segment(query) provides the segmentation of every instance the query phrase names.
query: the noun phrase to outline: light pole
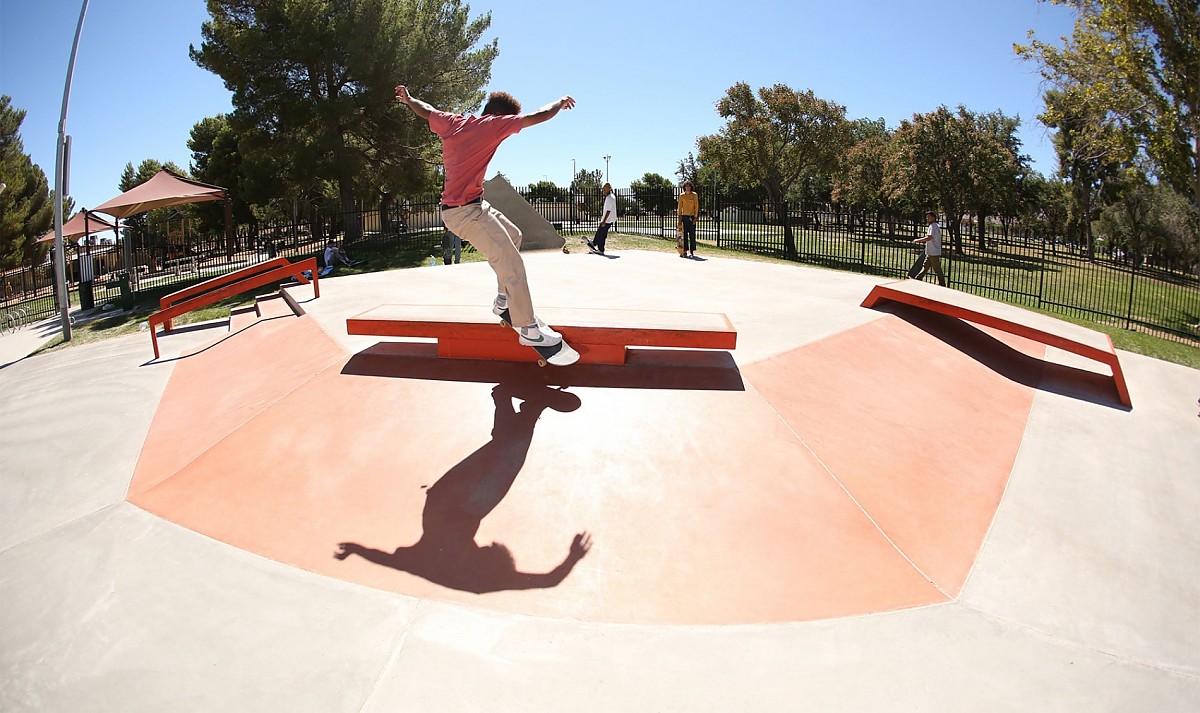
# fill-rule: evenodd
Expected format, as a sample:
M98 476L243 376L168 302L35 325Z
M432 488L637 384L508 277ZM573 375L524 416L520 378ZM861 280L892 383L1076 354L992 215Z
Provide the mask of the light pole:
M605 176L605 181L608 182L610 181L609 176L609 162L612 156L606 155L603 157L606 163Z
M58 129L58 139L56 155L55 188L54 198L55 208L55 260L54 264L55 280L58 286L58 297L61 315L61 324L64 341L71 341L71 328L69 312L70 301L67 292L64 243L62 231L63 218L62 214L63 196L67 189L65 185L66 163L69 159L65 150L66 139L65 134L67 112L71 85L79 41L88 5L88 0L83 0L70 56L64 89L61 113Z
M570 200L569 213L571 221L573 224L577 222L577 206L575 198L574 186L576 178L576 159L572 158L572 171L569 185L570 193Z

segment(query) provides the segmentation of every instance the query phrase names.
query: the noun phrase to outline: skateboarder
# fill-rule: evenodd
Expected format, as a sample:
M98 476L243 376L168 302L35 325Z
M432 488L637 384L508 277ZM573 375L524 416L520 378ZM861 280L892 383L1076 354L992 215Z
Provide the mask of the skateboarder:
M937 221L937 215L931 211L926 213L926 219L928 226L926 235L920 238L914 239L912 243L923 244L925 249L925 255L918 271L910 274L911 279L921 280L928 269L932 269L938 280L939 285L946 287L945 277L940 266L940 258L942 250L941 228Z
M616 223L616 201L612 191L611 184L606 182L602 187L604 198L602 215L595 235L592 241L587 242L589 247L600 254L604 255L607 236L612 224Z
M444 225L484 254L497 277L498 291L492 310L517 329L520 343L537 349L549 363L561 365L574 362L579 356L563 340L561 335L537 318L533 308L524 265L519 252L521 233L515 224L483 199L483 182L488 165L500 143L525 128L547 121L563 109L573 109L576 100L567 95L530 114L522 114L520 102L505 92L491 92L480 116L467 116L444 112L411 95L405 85L397 85L394 98L429 123L430 129L442 139L445 177L441 208Z

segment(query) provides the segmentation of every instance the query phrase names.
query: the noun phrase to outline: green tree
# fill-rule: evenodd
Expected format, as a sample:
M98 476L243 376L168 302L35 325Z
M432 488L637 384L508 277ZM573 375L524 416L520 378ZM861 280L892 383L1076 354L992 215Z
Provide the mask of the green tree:
M1109 182L1106 188L1108 199L1100 214L1098 228L1109 248L1121 250L1132 257L1138 265L1147 260L1158 267L1174 269L1193 264L1200 250L1198 212L1180 194L1168 186L1150 182L1143 168L1135 166L1125 170Z
M567 202L568 198L568 193L567 189L561 188L549 180L544 180L530 185L527 192L527 199L530 203L537 202L543 202L556 203Z
M254 219L250 207L243 197L245 179L237 138L225 114L204 118L193 126L187 144L192 154L191 174L196 180L225 188L230 199L233 219L237 223L249 223ZM215 231L224 230L225 210L221 201L196 204L193 210L204 229Z
M54 205L45 174L31 159L25 151L20 135L20 128L26 115L25 111L13 107L9 95L0 96L0 180L6 185L0 196L0 269L11 269L24 265L37 265L44 257L48 248L35 242L54 225Z
M603 174L600 169L589 170L580 168L571 184L570 190L576 204L572 213L578 213L583 219L598 218L603 199L602 192Z
M1005 207L1014 210L1019 198L1021 177L1029 168L1029 158L1020 153L1021 142L1017 135L1020 124L1020 117L1010 117L1000 111L981 114L966 114L975 126L974 146L969 161L972 181L969 204L977 220L977 243L980 251L987 250L986 229L988 217L1005 212Z
M885 169L888 154L891 149L891 137L886 135L864 138L848 150L840 163L839 170L834 180L832 196L835 201L850 206L858 211L877 212L887 221L889 234L894 234L896 217L895 200L885 183Z
M1013 46L1019 56L1040 63L1043 75L1064 98L1062 105L1079 114L1136 137L1164 180L1200 208L1200 7L1195 0L1040 0L1073 7L1078 14L1072 36L1059 46L1037 40L1030 31L1030 44ZM1052 126L1055 109L1048 105Z
M161 260L170 257L167 252L183 252L182 246L170 250L167 235L167 221L173 216L180 214L191 216L193 208L190 204L176 208L160 208L127 217L124 221L128 235L133 239L135 243L158 252ZM163 169L187 178L187 173L170 161L164 163L152 158L147 158L140 162L136 170L132 163L127 163L118 181L118 191L125 192L145 182Z
M667 215L676 209L675 187L670 180L656 173L646 173L639 179L632 182L630 188L634 198L644 211L660 216Z
M394 85L405 82L417 96L447 110L470 110L480 105L498 44L477 45L490 24L490 13L470 20L470 8L457 0L434 4L417 0L303 0L250 3L240 0L207 0L210 19L202 25L203 44L190 52L196 64L220 76L234 95L232 120L244 161L276 156L292 189L312 192L326 182L333 186L343 211L350 215L356 199L421 191L430 187L439 159L435 138L424 121L394 105ZM350 238L357 237L361 227L354 221L346 226Z
M1132 161L1137 151L1132 134L1112 124L1103 121L1104 109L1078 102L1079 96L1055 90L1048 90L1043 97L1048 110L1039 117L1048 126L1057 130L1053 140L1059 163L1059 172L1070 187L1065 237L1075 244L1084 245L1090 258L1094 256L1094 243L1092 231L1092 220L1103 184L1119 170L1121 164Z
M923 211L936 205L945 216L954 252L963 253L961 232L962 218L968 210L987 212L988 197L995 194L999 182L1013 179L1008 170L1013 157L994 132L983 126L977 116L961 105L955 113L943 106L930 113L914 115L911 121L902 121L893 138L893 150L888 154L885 169L885 181L892 193L892 199Z
M836 172L838 162L850 144L850 129L845 117L845 107L819 98L810 90L798 92L781 83L753 92L748 84L740 82L731 87L717 104L718 113L726 122L718 134L701 137L698 141L701 162L716 168L720 174L743 186L762 185L777 216L783 218L785 251L792 258L797 254L795 239L790 221L786 220L788 209L787 202L805 176L829 176Z
M1058 177L1048 178L1037 172L1031 172L1024 179L1022 188L1027 198L1021 203L1018 218L1028 237L1039 236L1045 239L1058 239L1065 235L1069 210L1069 186Z

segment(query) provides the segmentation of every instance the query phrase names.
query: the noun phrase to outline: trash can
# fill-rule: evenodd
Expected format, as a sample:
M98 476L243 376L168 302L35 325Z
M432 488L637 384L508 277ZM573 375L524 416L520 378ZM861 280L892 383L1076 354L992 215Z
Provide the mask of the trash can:
M90 255L81 255L79 258L80 281L78 287L78 291L81 309L88 310L95 308L94 289L94 267L92 259Z
M118 305L123 309L127 309L133 306L134 302L130 279L128 272L121 272L116 275L117 286L119 291Z

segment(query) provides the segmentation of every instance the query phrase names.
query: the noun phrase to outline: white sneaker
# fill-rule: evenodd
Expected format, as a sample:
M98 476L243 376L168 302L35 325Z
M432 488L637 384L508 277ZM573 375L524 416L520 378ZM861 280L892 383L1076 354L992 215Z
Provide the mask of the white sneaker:
M547 326L540 320L535 324L523 327L517 329L519 336L519 341L522 345L540 347L551 347L559 344L562 340L562 335Z
M507 299L506 295L498 294L493 303L493 313L498 316L501 316L507 309Z

